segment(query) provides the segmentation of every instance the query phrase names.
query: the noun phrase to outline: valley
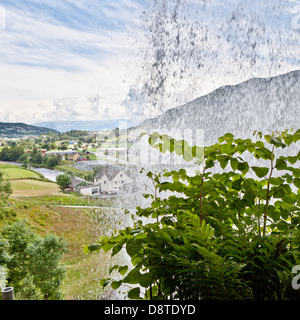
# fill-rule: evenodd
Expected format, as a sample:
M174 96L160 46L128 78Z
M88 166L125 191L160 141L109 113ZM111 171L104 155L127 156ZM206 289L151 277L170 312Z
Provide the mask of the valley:
M12 193L6 205L0 209L0 229L5 225L21 220L26 220L32 228L42 235L53 233L66 239L68 244L68 252L63 255L62 266L67 270L61 289L64 299L69 300L81 300L100 299L103 289L99 284L100 279L106 276L111 262L110 256L103 253L95 255L87 255L82 251L83 246L97 240L103 235L109 233L110 227L119 227L118 214L116 217L112 199L97 199L89 197L82 197L72 194L65 194L60 190L55 182L46 179L39 173L13 165L0 162L0 170L5 180L9 180L12 188Z

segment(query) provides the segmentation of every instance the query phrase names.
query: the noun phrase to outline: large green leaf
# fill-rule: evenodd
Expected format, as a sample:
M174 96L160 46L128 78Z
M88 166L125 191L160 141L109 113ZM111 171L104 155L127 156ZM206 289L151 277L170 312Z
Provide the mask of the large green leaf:
M113 281L111 284L112 289L116 290L117 289L121 286L123 281L121 280L117 281Z
M272 144L276 146L276 147L280 147L285 148L286 146L287 145L283 143L279 140L273 137L271 137L270 142L270 144Z
M224 156L220 157L219 158L220 165L222 169L226 169L225 168L227 165L229 161L229 157L222 157Z
M233 170L236 170L238 166L239 162L236 158L232 158L230 161L230 164Z
M285 181L280 177L275 177L277 178L273 177L272 177L269 179L269 183L273 185L277 185L276 186L280 185Z
M276 160L275 168L279 170L283 170L287 168L287 164L285 160L282 158L280 158Z
M124 276L128 270L128 265L124 265L126 266L120 266L118 270L119 273Z
M265 167L261 167L253 166L251 167L252 169L259 178L261 178L267 175L269 171L269 168Z
M295 178L293 181L294 184L296 188L300 188L300 179L299 178Z
M136 288L134 288L130 290L128 294L128 298L131 299L135 300L140 299L140 288L138 287Z
M130 257L132 257L138 253L142 248L142 240L137 239L133 238L129 240L126 245L126 251Z
M231 151L231 146L228 144L222 144L221 146L220 144L220 149L221 153L226 154L226 155L230 153Z

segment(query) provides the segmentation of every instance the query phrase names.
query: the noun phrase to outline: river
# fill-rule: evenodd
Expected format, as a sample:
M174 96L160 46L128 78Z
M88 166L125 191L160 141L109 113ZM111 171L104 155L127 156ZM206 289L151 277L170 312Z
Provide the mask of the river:
M56 170L44 168L30 167L30 169L40 173L47 179L52 180L50 181L56 182L56 177L59 175L65 173L57 170ZM1 161L9 164L19 166L23 165L20 163L8 161Z
M56 182L56 177L59 175L65 173L57 170L55 170L44 168L42 168L30 167L30 169L35 171L41 173L45 178L50 180Z

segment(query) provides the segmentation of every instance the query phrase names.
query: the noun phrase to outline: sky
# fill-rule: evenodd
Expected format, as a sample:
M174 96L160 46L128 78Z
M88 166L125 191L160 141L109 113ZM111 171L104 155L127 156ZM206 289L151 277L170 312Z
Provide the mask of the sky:
M273 0L260 1L256 0L155 0L13 0L8 1L0 0L0 121L34 123L44 121L73 120L104 120L124 118L141 119L158 115L170 108L178 106L227 84L236 84L254 77L268 77L300 69L300 0L291 1Z

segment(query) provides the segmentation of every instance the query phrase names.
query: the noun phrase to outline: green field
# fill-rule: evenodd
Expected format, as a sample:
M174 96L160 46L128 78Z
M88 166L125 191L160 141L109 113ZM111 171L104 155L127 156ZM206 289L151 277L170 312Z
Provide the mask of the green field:
M61 192L56 183L45 180L39 174L29 170L22 169L16 166L0 163L0 169L5 175L4 179L9 179L13 192L9 200L9 207L0 207L0 229L5 225L12 222L25 219L30 225L34 229L43 236L49 233L54 233L58 235L64 236L68 243L69 252L65 253L62 262L65 267L67 272L61 288L65 300L76 300L81 299L85 300L100 299L103 290L99 283L100 279L108 276L108 270L112 263L110 255L103 252L97 254L85 255L82 249L84 245L92 243L98 240L103 235L110 233L112 229L119 227L118 217L114 209L100 208L75 208L67 207L68 205L81 206L101 206L106 207L112 205L112 199L101 199L85 198L79 197L73 194L65 194Z
M10 181L13 191L12 196L14 197L25 196L23 197L36 196L49 195L60 192L60 190L57 185L58 184L45 180L41 174L36 172L32 170L20 168L19 166L12 165L0 162L0 170L3 174L3 179Z
M45 206L54 205L61 205L84 206L97 206L108 207L113 206L113 200L110 198L102 198L100 199L79 197L72 194L55 193L50 195L50 194L38 196L32 195L34 196L28 196L23 198L23 202L29 203L33 205L47 205Z
M42 177L41 175L31 170L21 168L17 166L6 164L0 164L0 172L4 173L3 174L3 179L11 180L24 179L41 179Z
M41 177L37 174L36 173L29 170L18 168L4 168L0 167L0 171L3 172L3 178L6 179L10 180L23 179L40 179Z
M65 300L90 300L99 299L103 293L103 289L99 283L100 279L107 277L109 268L113 263L109 253L99 252L101 253L86 255L82 250L84 245L92 243L98 240L101 236L110 234L112 229L119 227L118 216L115 210L83 208L72 208L60 206L44 206L45 200L50 198L58 200L60 198L44 196L45 197L35 197L34 204L30 201L31 197L14 198L10 198L10 208L0 208L0 230L5 224L11 223L20 219L28 221L31 227L43 236L49 233L54 233L67 239L69 251L64 254L62 262L67 272L61 288ZM122 261L117 261L121 258L116 256L113 261L121 265ZM67 201L67 196L62 196L63 201ZM70 200L76 197L72 194Z
M40 181L41 180L27 179L21 179L19 180L10 180L13 192L12 195L14 197L20 197L41 196L48 195L60 192L60 190L57 185L56 183Z

